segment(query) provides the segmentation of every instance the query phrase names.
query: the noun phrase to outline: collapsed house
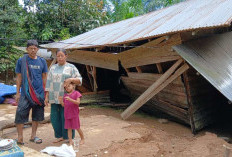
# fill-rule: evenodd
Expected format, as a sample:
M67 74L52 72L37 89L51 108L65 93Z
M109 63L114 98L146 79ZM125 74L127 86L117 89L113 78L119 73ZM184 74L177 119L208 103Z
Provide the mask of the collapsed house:
M126 71L126 75L121 77L122 82L129 91L134 101L121 115L124 120L141 107L145 110L151 112L158 109L191 126L193 133L201 129L214 121L214 117L223 104L227 103L227 99L232 101L232 73L231 69L232 55L232 34L231 30L232 12L232 0L189 0L184 2L156 11L140 16L114 23L99 27L90 31L67 40L44 45L41 46L51 50L54 58L56 49L60 48L64 48L68 50L68 61L77 63L86 69L89 80L90 78L91 89L96 92L99 88L98 81L102 75L97 75L98 69L106 69L114 71L118 71L122 68ZM109 79L113 76L108 75Z

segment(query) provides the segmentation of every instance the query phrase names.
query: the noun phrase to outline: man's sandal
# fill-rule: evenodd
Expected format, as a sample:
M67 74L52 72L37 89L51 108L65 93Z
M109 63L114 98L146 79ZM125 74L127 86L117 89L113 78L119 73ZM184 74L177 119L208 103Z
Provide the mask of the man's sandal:
M15 139L15 140L18 146L19 145L24 145L24 143L23 142L19 142L18 139Z
M41 144L42 143L42 139L38 137L34 137L34 139L30 139L30 142L33 142L37 144Z

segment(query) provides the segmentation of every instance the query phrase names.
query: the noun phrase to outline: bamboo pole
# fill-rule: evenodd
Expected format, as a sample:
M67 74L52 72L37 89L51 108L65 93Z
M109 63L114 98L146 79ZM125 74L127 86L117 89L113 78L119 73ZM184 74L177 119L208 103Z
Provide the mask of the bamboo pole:
M178 67L183 61L184 60L180 59L168 70L154 83L141 95L140 96L139 98L135 100L135 102L131 103L133 104L129 106L121 115L122 118L125 119L126 119L138 109L152 97L155 95L152 95L151 97L151 93L164 82L167 78L171 76L171 75Z

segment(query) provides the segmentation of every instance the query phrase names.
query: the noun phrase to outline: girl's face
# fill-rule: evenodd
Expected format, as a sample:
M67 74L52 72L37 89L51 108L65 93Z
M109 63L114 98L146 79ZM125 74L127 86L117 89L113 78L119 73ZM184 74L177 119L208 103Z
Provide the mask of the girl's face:
M56 57L57 57L57 61L59 65L64 65L66 62L67 57L62 51L58 51L60 52L57 52Z
M70 93L74 90L75 86L72 84L70 84L64 87L66 91L66 92Z

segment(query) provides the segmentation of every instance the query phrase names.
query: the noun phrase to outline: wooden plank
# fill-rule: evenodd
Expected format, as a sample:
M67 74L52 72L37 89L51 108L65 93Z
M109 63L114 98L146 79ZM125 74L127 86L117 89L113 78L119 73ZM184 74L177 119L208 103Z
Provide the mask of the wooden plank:
M161 74L147 73L143 73L129 72L128 74L129 78L135 79L139 79L151 81L155 82L156 81L163 75ZM183 85L184 85L181 79L181 77L179 77L171 83L181 85L184 87Z
M87 65L89 65L102 68L107 69L118 71L119 70L118 66L118 62L119 58L117 54L105 53L96 52L80 50L74 50L69 53L68 54L67 60L72 62Z
M147 80L135 79L123 76L122 75L121 79L127 88L127 86L135 87L133 88L137 90L138 90L142 92L143 92L151 86L154 82L152 81ZM173 82L171 83L161 91L165 93L170 93L175 95L186 96L185 90L184 86L176 85L178 84L173 84Z
M148 49L144 49L143 51L139 52L132 52L134 53L130 55L126 55L120 54L120 60L124 68L128 68L145 65L158 63L170 61L177 60L181 58L176 52L172 52L168 50L170 49L163 50L157 49L158 50ZM165 48L160 48L163 49ZM144 53L141 53L142 52ZM162 52L164 53L161 53Z
M175 78L179 76L190 67L186 64L185 64L179 68L172 76L162 83L157 86L155 90L155 87L154 89L155 83L151 86L151 88L148 88L148 90L144 92L134 103L121 114L121 116L123 119L127 118L139 108L145 103L159 92L175 79ZM168 70L168 71L163 74L167 74L167 73L172 67ZM149 89L151 90L150 92ZM136 105L133 105L134 104Z
M146 111L147 112L153 113L153 111L157 109L164 112L165 113L174 117L178 119L187 124L189 124L188 111L184 109L179 108L167 102L155 99L156 98L153 98L149 100L146 104L141 107L141 109ZM131 96L136 98L140 95L135 96L137 95L133 95Z
M157 68L159 73L162 74L163 73L163 69L162 68L161 63L156 63Z
M128 68L144 65L158 63L170 61L174 60L178 60L180 57L177 53L171 50L173 45L176 45L181 44L181 39L180 34L174 34L176 35L172 35L167 41L165 41L166 37L165 36L152 41L144 44L139 47L134 48L123 52L119 54L119 59L120 59L123 66L123 67Z
M177 95L170 93L168 93L164 91L166 89L164 89L158 93L153 98L167 102L168 102L173 105L181 108L186 109L188 108L186 101L187 101L187 98L182 96ZM144 92L140 92L142 91L138 89L140 88L137 88L137 86L132 86L127 84L127 89L131 91L130 92L131 94L140 95Z
M94 94L84 94L81 99L81 104L85 104L96 103L109 103L110 101L110 97L109 93L102 93L94 92Z
M131 105L121 114L121 117L124 119L126 119L138 109L151 98L161 90L164 88L158 90L154 90L158 87L161 86L161 85L178 67L183 61L184 60L180 59L168 70L153 84ZM153 92L153 91L155 91L154 95Z

